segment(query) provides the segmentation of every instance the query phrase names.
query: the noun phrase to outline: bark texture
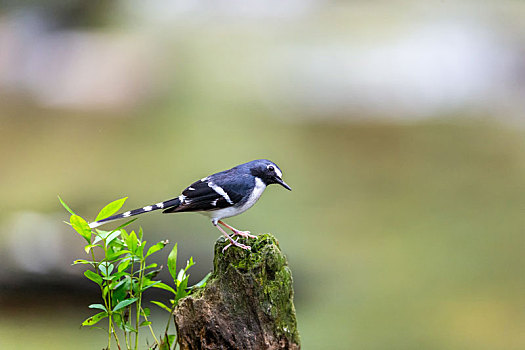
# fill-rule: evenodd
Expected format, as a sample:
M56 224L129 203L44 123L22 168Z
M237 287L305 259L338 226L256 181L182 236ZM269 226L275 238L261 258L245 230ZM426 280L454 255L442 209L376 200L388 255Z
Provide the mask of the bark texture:
M222 253L222 249L228 243L221 237L215 244L214 270L206 286L180 301L174 314L180 348L185 349L300 349L300 342L293 299L292 275L286 260L279 247L278 241L271 234L264 234L255 239L239 239L253 248L250 252L232 246Z

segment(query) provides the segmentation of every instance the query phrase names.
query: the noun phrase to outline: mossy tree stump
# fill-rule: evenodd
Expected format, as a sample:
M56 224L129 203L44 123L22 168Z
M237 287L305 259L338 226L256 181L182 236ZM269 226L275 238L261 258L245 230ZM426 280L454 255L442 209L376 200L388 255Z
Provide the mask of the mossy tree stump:
M300 349L300 343L293 298L292 276L285 257L281 251L277 240L271 234L263 234L254 239L240 239L244 244L251 245L251 252L230 246L223 254L222 250L228 242L222 237L215 244L214 270L206 286L187 297L180 300L174 315L180 349Z

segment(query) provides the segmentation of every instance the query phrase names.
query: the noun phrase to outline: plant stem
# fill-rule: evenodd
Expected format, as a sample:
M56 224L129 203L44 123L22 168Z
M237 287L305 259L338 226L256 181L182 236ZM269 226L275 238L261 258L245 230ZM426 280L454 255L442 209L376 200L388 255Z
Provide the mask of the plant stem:
M136 331L137 331L135 339L135 350L138 349L138 334L140 318L141 301L142 295L142 290L143 276L145 265L145 259L142 257L140 261L139 279L138 282L137 291L138 297L136 311Z
M124 329L124 338L126 345L126 349L130 349L130 343L128 341L127 332L125 331L125 327L123 327ZM123 316L121 312L121 317L124 325L125 325L125 321L124 314Z
M115 331L114 327L112 324L112 329L113 335L116 341L118 349L121 350L120 342L117 334Z
M155 335L155 334L151 326L151 324L148 325L148 326L153 337L156 343L160 346L160 344L158 340ZM145 321L148 322L147 316L146 316L143 308L141 306L140 308L142 312L143 312Z
M109 318L109 332L110 336L108 340L109 344L108 345L108 349L109 349L111 337L111 335L113 335L115 339L118 349L121 350L120 342L117 334L115 331L114 326L112 320L112 315L110 315Z
M93 249L90 250L91 254L92 260L94 263L95 272L101 277L102 277L100 273L99 267L100 263L96 261ZM111 331L112 327L111 322L111 316L109 317L108 328L108 348L106 349L110 350L111 340ZM106 308L106 310L111 310L111 304L108 305L108 301L107 298L103 297L104 304ZM100 287L101 291L102 297L104 293L104 288L101 284ZM104 251L106 252L105 248Z
M168 344L168 348L172 347L171 346L170 342L169 344L169 339L168 334L169 328L173 315L175 308L177 305L177 304L174 299L172 310L171 309L169 317L165 331L165 338ZM177 343L176 341L175 343ZM176 299L176 296L175 297ZM177 336L178 338L178 335Z
M109 319L108 332L108 345L107 349L110 350L111 342L111 319Z
M134 298L133 288L133 284L134 264L134 257L130 254L131 264L129 277L130 279L130 288L129 295L130 293L130 298ZM131 306L129 306L128 309L129 311L128 316L126 322L130 322L131 318ZM127 332L130 346L128 347L131 349L132 340L131 337L131 333L133 332Z

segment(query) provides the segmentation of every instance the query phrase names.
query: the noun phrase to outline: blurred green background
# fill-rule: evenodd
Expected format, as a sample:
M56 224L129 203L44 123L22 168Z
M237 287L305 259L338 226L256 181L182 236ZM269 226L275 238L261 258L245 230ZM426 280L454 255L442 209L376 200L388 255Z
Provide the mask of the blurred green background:
M293 193L272 185L253 209L227 222L255 233L270 232L277 236L293 270L298 323L304 349L525 349L525 219L525 56L525 3L520 1L298 1L72 1L6 1L0 7L0 349L91 349L104 347L104 331L79 329L79 324L92 313L86 306L97 301L96 289L82 278L82 270L69 264L84 255L81 238L61 222L68 217L57 201L57 193L78 213L91 221L104 204L128 195L127 210L175 197L194 180L252 159L269 158L280 166ZM156 212L138 219L150 243L166 238L179 244L180 263L191 255L197 262L191 276L196 282L212 268L212 247L219 234L204 217L194 214L162 215ZM166 256L159 255L157 263L164 264Z

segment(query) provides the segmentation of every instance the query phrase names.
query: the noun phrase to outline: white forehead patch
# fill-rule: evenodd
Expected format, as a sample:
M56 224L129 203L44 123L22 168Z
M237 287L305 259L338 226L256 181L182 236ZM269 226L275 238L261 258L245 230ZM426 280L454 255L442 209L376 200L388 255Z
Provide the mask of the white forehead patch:
M266 167L273 166L276 174L279 178L282 178L282 173L280 169L274 164L270 164Z

